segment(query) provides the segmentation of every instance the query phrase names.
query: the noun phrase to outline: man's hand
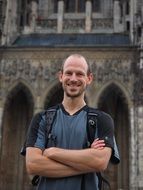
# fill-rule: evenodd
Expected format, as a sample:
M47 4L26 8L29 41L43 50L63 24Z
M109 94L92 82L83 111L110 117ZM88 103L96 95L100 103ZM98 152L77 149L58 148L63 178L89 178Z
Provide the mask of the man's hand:
M45 156L49 158L51 158L54 153L57 153L62 150L62 149L55 147L52 147L45 149L43 153L43 156Z
M52 148L48 148L44 150L43 155L47 157L51 158L53 154L57 153L62 151L62 149L55 147L50 147ZM104 140L99 140L99 138L95 139L91 145L91 148L95 149L100 150L104 149L105 145L105 144Z
M104 140L99 140L99 138L95 139L91 145L91 149L92 148L100 150L104 149L105 145L105 144Z

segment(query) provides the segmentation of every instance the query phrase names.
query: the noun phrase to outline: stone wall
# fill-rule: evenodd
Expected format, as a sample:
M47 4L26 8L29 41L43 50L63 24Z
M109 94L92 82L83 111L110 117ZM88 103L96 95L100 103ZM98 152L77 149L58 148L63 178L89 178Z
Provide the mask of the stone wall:
M129 162L129 169L130 189L134 190L138 187L142 187L142 183L141 181L143 174L142 168L143 158L143 153L141 148L142 144L142 128L143 124L142 115L142 107L134 108L134 96L137 95L134 87L137 76L135 75L137 74L136 70L137 68L136 59L138 55L134 49L130 48L94 48L90 49L86 48L81 50L77 48L55 49L42 48L36 49L15 49L9 48L1 53L0 68L1 85L0 88L0 120L2 125L2 118L4 109L7 102L11 95L12 90L19 84L22 83L31 93L30 98L33 98L34 104L34 112L41 111L44 107L44 103L46 98L50 91L58 82L57 77L57 73L60 68L63 61L65 57L72 53L80 53L84 55L88 60L93 72L94 76L94 80L92 85L87 91L87 98L90 106L97 106L100 96L105 88L110 84L114 84L118 86L124 95L129 109L130 130L130 143L129 154L130 158Z

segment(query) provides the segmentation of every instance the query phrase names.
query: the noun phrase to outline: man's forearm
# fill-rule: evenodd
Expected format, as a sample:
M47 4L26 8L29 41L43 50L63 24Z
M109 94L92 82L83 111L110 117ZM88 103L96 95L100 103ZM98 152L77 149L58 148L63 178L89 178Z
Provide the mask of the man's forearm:
M82 150L71 150L63 149L52 147L53 148L46 149L44 153L47 157L59 162L70 166L76 169L81 171L88 172L98 171L106 169L108 163L111 155L111 151L109 147L108 149L107 147L101 150L96 150L92 148L90 148Z
M72 176L81 174L84 173L70 166L68 166L64 164L58 162L46 157L41 154L41 150L36 149L32 148L30 148L27 150L26 157L26 164L28 173L33 175L37 175L54 178L58 178Z

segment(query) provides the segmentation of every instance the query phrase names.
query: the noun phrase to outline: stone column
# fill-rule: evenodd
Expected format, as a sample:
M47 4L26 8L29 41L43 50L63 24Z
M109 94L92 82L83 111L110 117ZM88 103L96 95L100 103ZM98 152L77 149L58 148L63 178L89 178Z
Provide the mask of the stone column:
M4 23L2 35L2 45L8 45L15 40L16 37L18 33L17 30L17 5L16 1L7 1L6 11Z
M0 103L0 150L1 150L2 136L2 122L3 112L3 108Z
M130 133L131 131L130 138L130 145L131 143L129 151L130 154L129 157L130 164L129 162L129 176L130 182L129 186L130 185L129 189L132 190L136 189L137 185L137 135L138 131L137 128L137 124L136 120L137 120L136 112L132 106L130 109L130 116L129 114L130 122Z
M141 21L143 24L143 6L142 4L141 11Z
M62 33L63 29L63 22L64 8L64 1L63 0L59 0L58 3L58 9L57 22L57 31L58 33Z
M135 14L136 16L136 7L137 3L136 0L130 0L130 33L131 41L134 42L136 41L136 37L134 35L134 30L136 23L137 25L136 20L137 20Z
M91 21L92 9L92 5L91 0L87 0L86 2L86 6L85 19L85 32L89 33L90 31L91 33L91 28L92 22Z
M31 2L31 9L30 22L30 26L31 32L34 32L36 28L36 19L38 15L37 9L38 7L37 1L33 0Z
M143 189L143 179L142 181L143 177L143 107L141 104L138 108L138 148L137 146L138 150L138 187L139 189Z
M121 23L121 12L119 2L120 4L119 0L115 0L114 3L113 14L113 18L114 22L113 20L114 26L114 32L118 32L122 29L120 29L121 25L120 21Z
M43 110L45 109L43 107L42 109L41 100L40 96L37 96L35 104L34 114L35 114L42 111Z

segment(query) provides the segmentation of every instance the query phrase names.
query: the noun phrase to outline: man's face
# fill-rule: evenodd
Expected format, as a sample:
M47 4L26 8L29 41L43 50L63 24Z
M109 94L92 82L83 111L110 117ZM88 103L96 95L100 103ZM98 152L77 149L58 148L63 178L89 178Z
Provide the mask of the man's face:
M72 98L74 97L78 97L83 95L85 91L87 85L91 83L92 79L92 74L87 74L88 66L85 60L81 57L78 57L72 56L68 58L64 64L63 70L64 71L60 73L59 79L62 84L65 95Z

